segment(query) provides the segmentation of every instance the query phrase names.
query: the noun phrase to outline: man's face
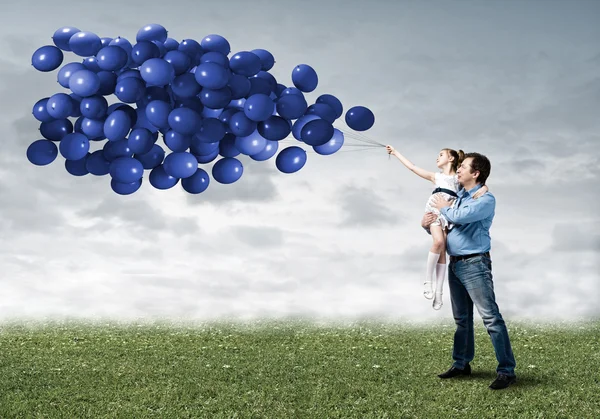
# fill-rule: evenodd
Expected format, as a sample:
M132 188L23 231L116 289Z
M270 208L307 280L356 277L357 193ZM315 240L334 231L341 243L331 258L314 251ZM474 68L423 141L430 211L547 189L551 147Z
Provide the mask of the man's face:
M464 183L469 181L472 177L472 173L471 164L473 159L474 158L470 157L464 160L458 168L457 171L457 179L461 185L464 185Z

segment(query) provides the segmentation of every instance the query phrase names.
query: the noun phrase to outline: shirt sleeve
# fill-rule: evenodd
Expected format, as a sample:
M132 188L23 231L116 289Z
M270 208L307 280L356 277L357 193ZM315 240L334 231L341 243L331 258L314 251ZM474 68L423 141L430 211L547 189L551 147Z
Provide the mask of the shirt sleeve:
M476 200L472 200L464 204L459 209L447 207L443 207L440 212L443 215L452 223L461 225L479 221L487 218L494 213L495 205L495 199L492 195L485 194Z

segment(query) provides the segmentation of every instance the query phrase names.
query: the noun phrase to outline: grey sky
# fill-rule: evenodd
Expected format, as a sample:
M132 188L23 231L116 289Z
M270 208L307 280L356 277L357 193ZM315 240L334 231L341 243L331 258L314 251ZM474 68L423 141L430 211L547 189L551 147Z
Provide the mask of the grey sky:
M444 147L481 152L491 159L492 169L488 184L498 203L491 232L496 296L504 318L548 321L598 317L600 233L596 212L600 174L600 26L600 1L373 1L369 7L358 1L284 1L74 2L58 1L20 1L0 15L0 125L4 134L0 165L0 267L0 318L84 317L145 318L206 318L302 315L341 318L375 315L417 321L452 320L447 283L442 311L435 312L421 294L430 239L418 225L432 186L389 157L383 149L320 156L309 152L307 166L291 176L280 173L273 163L244 159L244 176L231 186L212 181L207 191L192 197L178 186L166 191L153 189L147 180L135 195L124 197L112 193L108 177L70 177L60 156L51 166L35 167L25 159L26 147L40 136L30 109L37 100L63 90L56 82L56 73L37 73L30 65L32 51L50 42L53 31L68 24L109 37L123 36L134 42L137 29L148 23L161 23L177 41L217 33L229 39L233 52L263 47L273 53L277 62L271 72L283 84L290 86L292 69L299 63L311 64L319 75L319 87L307 97L313 101L322 93L336 94L346 108L364 104L375 112L376 124L365 135L382 143L390 143L418 166L434 171L437 152ZM70 52L63 62L80 61ZM335 125L348 131L342 117ZM347 136L347 144L361 144Z

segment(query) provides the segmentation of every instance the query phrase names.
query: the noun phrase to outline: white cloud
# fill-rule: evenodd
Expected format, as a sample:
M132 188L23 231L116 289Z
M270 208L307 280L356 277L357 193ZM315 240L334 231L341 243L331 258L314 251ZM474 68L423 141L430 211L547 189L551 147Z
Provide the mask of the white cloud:
M222 316L260 316L309 315L340 318L378 315L421 321L452 318L447 285L443 310L435 312L421 294L430 237L418 226L432 186L386 156L384 149L320 156L309 152L307 165L295 175L280 174L272 161L258 163L243 157L244 176L231 186L212 181L204 193L190 196L178 185L167 191L154 190L147 181L135 195L122 198L111 191L108 177L72 177L65 171L61 158L48 167L35 167L25 160L26 147L40 136L30 110L37 99L63 90L56 82L56 73L38 74L29 66L32 51L49 41L55 28L50 20L35 22L25 4L16 4L13 11L0 17L3 27L0 69L0 126L4 134L0 159L1 233L0 260L3 291L0 297L0 318L57 316L164 317L210 318ZM64 8L64 19L103 36L124 36L133 41L138 28L160 15L171 37L200 39L211 32L227 35L234 51L263 47L273 52L277 63L272 72L280 82L291 86L291 71L299 62L313 65L319 74L319 85L309 101L326 92L339 96L346 109L359 104L370 107L376 115L376 125L364 135L386 144L391 143L416 165L435 171L435 153L445 147L481 152L491 158L492 170L488 183L498 202L491 233L496 295L504 318L531 318L539 321L600 315L596 302L599 294L597 221L600 123L597 115L600 87L598 80L598 27L591 17L599 6L591 1L571 8L558 1L540 10L536 2L521 2L520 8L483 2L476 5L379 2L364 10L360 3L321 2L315 15L309 4L288 2L283 15L268 3L222 2L218 8L191 6L143 9L129 3L103 3L102 8L121 7L119 22L92 3L62 6L60 2L39 5L36 16L46 16L51 8ZM571 27L557 24L567 20L578 23ZM347 143L361 144L347 135ZM342 118L336 125L347 130Z

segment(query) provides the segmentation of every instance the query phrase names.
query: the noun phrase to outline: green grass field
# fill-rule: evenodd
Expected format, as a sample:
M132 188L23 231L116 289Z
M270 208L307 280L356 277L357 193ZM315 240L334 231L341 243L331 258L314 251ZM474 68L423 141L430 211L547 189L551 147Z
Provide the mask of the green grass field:
M143 324L125 323L84 323L72 321L43 324L7 323L0 325L0 418L139 418L143 417L182 418L480 418L489 417L526 418L600 418L600 321L566 326L507 322L517 364L518 384L497 392L487 387L495 377L496 361L489 337L480 320L476 324L476 350L472 376L441 381L436 375L450 367L454 325L449 323L426 326L397 325L369 320L340 324L320 324L302 320L285 321L225 322L188 325L164 322Z

